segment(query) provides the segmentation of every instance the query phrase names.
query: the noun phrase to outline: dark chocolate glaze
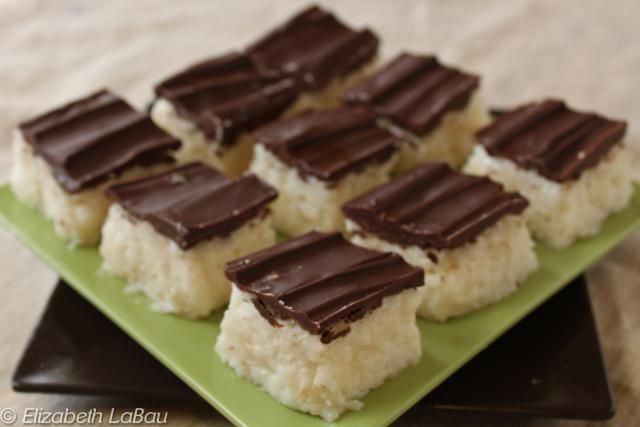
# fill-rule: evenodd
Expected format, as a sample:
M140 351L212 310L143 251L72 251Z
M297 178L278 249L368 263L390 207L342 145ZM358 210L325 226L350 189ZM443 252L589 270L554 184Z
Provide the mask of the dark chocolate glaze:
M370 250L356 246L348 242L338 233L322 233L314 232L227 263L226 275L241 290L254 296L254 304L261 314L274 325L278 327L278 319L292 319L310 333L320 335L322 342L327 343L349 332L348 323L356 321L381 305L383 298L423 284L423 270L408 265L398 255Z
M256 131L256 142L263 145L285 163L293 167L303 176L312 176L327 181L336 181L348 173L362 168L373 163L380 163L390 158L396 150L397 140L392 134L378 127L374 116L361 109L342 109L315 111L306 111L291 118L282 119Z
M379 117L387 119L396 125L420 136L427 133L438 125L446 113L465 108L473 91L479 86L479 77L440 64L434 56L421 56L403 53L371 77L348 90L342 98L347 105L361 105L376 113Z
M394 180L350 201L343 206L343 211L348 219L352 220L364 230L385 240L403 245L415 245L423 248L452 249L471 241L506 215L521 213L528 205L527 200L518 194L505 192L501 186L485 177L467 175L454 171L444 163L426 163L402 175Z
M149 222L157 231L176 242L183 249L189 249L201 241L219 236L226 236L250 220L265 212L267 204L277 197L276 191L251 174L232 179L226 177L213 168L197 163L193 163L161 174L112 186L107 190L107 194L124 208L127 213L133 217Z
M292 18L282 26L278 27L249 47L248 51L256 61L266 68L279 70L295 77L302 88L315 89L324 87L333 80L355 70L371 60L377 53L379 42L375 34L368 29L356 31L343 24L332 14L316 6L312 6Z
M237 137L244 132L248 132L282 114L297 98L299 92L293 79L284 77L279 72L259 69L247 55L240 53L232 53L208 60L193 66L158 84L155 89L156 95L171 102L178 115L193 123L210 139L229 146L237 141Z
M620 142L626 131L626 122L608 119L593 113L579 112L569 109L564 102L552 99L522 106L500 116L490 125L478 132L477 138L491 155L507 158L525 169L533 169L545 177L557 182L564 182L578 178L586 170L597 164L609 151L613 146Z
M173 162L169 152L178 148L181 143L153 124L148 116L132 108L128 103L106 90L102 90L87 97L68 104L19 125L19 129L36 154L44 159L50 167L57 182L67 193L74 193L101 183L131 167Z

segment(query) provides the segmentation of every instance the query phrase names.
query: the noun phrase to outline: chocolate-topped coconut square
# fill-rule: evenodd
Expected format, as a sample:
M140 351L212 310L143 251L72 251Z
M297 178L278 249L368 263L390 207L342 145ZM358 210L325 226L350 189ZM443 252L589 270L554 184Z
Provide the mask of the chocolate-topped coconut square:
M405 174L345 204L343 209L348 219L354 222L365 231L371 231L389 241L404 245L414 245L427 249L454 249L472 241L485 230L497 222L506 214L521 214L527 206L527 200L518 194L505 192L500 185L493 182L487 178L467 175L454 171L444 163L429 163L424 164Z
M477 133L478 144L466 168L470 172L490 176L507 187L522 192L531 202L531 207L527 212L529 224L536 237L553 246L566 247L579 238L591 235L598 231L602 222L609 214L625 207L632 193L632 156L622 142L626 129L626 122L607 118L596 113L579 111L569 108L565 102L553 99L523 105L498 117L495 122Z
M365 80L347 90L342 99L346 105L364 107L380 117L388 127L403 136L405 140L398 169L404 170L426 160L447 162L454 166L460 166L469 154L473 146L475 132L489 122L489 116L479 92L480 77L443 64L435 56L403 53Z
M109 204L103 193L104 186L122 179L143 175L171 166L174 162L171 154L180 146L180 142L156 126L147 115L134 109L123 99L106 90L102 90L19 124L14 136L14 165L12 173L12 187L17 196L22 200L42 210L54 223L56 231L60 236L80 244L96 244L99 238L101 226Z
M313 94L324 107L326 102L335 103L345 84L354 83L354 77L361 74L361 70L375 58L379 43L377 36L369 29L355 30L346 25L331 13L317 6L311 6L288 20L251 45L247 51L262 67L279 70L295 78L303 90L309 92L318 92L328 88L323 94L317 93Z
M537 267L532 241L527 229L523 214L528 204L527 200L518 194L504 191L502 186L486 178L458 173L443 163L426 163L346 203L343 208L347 222L347 228L353 235L353 242L373 249L392 251L402 255L407 262L424 269L427 288L419 313L425 317L440 320L459 315L496 301L510 293Z
M47 163L59 185L68 193L74 193L108 180L110 176L119 174L126 169L136 166L147 166L156 163L171 163L170 151L179 148L179 142L153 124L147 115L134 109L123 99L106 90L102 90L89 96L22 123L17 127L35 154Z
M113 186L107 192L114 202L105 225L100 250L108 270L114 274L140 286L150 297L156 306L164 310L192 317L205 316L228 301L229 285L224 276L224 264L231 259L275 243L275 234L272 228L268 206L277 196L277 192L254 175L245 175L231 179L212 168L198 163L193 163L150 177Z
M398 140L394 135L378 126L375 116L362 109L339 108L331 110L308 110L291 117L278 120L260 129L255 133L256 145L251 170L277 189L281 196L274 204L274 210L276 226L288 235L299 235L314 229L329 231L339 229L344 225L340 207L348 199L386 181L396 159Z
M317 335L322 342L328 343L349 332L349 323L357 321L380 306L383 298L423 284L422 272L406 263L397 255L369 250L349 243L338 233L324 233L314 232L233 261L227 265L226 275L240 290L251 295L258 310L272 325L278 326L281 321L291 319L308 332Z
M261 69L247 54L235 52L198 63L168 78L155 87L156 98L151 113L152 117L159 126L183 141L183 148L178 154L179 159L185 161L203 161L230 175L238 175L247 167L251 157L252 141L249 133L259 126L281 115L295 103L299 92L293 79L285 77L280 71Z
M183 249L188 249L201 241L215 237L225 237L248 221L259 215L269 203L277 197L277 192L272 188L251 174L232 179L225 176L216 170L202 164L194 163L157 175L138 180L117 185L108 189L107 194L129 214L134 217L149 222L158 231L174 241Z
M531 169L550 180L558 182L564 182L579 178L582 173L594 166L607 155L612 148L621 142L626 132L626 122L619 120L613 120L594 113L577 111L569 108L562 100L552 99L525 105L501 115L490 125L478 132L477 139L491 156L507 158L523 169Z
M328 421L334 421L343 411L363 406L357 399L420 358L421 345L415 322L415 310L419 302L423 281L422 271L405 263L399 255L370 250L351 244L338 233L322 233L314 232L229 262L226 271L227 276L233 283L231 301L221 324L221 331L216 344L217 353L242 376L261 385L274 397L290 407L321 416Z

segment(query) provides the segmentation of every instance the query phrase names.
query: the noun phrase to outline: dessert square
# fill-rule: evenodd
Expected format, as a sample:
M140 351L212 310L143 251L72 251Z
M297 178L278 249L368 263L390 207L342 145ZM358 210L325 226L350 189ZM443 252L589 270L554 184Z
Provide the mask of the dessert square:
M247 168L251 159L254 139L249 135L255 128L276 118L292 107L298 97L299 92L293 79L283 77L280 72L261 70L245 53L231 53L204 61L188 68L158 84L155 89L157 98L152 107L151 116L155 123L166 131L182 141L183 145L176 158L181 162L202 161L230 176L237 176Z
M491 125L480 131L477 136L479 143L465 168L466 172L488 176L504 185L507 189L518 191L530 201L531 205L526 212L528 224L534 236L547 244L559 248L567 247L578 239L597 233L607 216L626 207L633 192L632 165L632 155L622 142L627 128L625 122L606 118L598 114L573 110L562 101L552 99L521 106L501 116Z
M153 124L147 115L133 109L127 102L105 89L77 100L20 124L14 133L13 144L13 166L10 184L17 197L24 202L39 209L52 221L57 234L75 244L88 245L97 244L100 238L100 231L110 203L103 190L106 186L124 179L142 176L165 169L175 163L171 155L180 143Z
M425 288L418 314L427 318L440 321L469 312L500 300L514 291L538 265L533 242L527 228L523 213L528 204L520 194L504 192L502 187L486 178L467 175L454 171L445 163L426 163L375 189L345 204L343 208L347 222L347 227L355 244L373 249L394 252L401 255L407 262L425 271Z
M362 82L349 89L343 96L344 103L351 106L363 106L377 115L385 126L402 138L405 142L401 147L400 156L396 169L400 171L407 170L424 161L444 161L455 167L461 166L473 149L475 132L490 122L490 117L479 90L480 77L441 64L436 57L403 53L394 60Z
M346 25L331 13L317 6L311 6L272 31L250 46L247 52L263 67L279 70L295 79L302 93L297 109L338 107L339 98L345 89L363 78L375 63L379 42L377 36L369 29L355 30Z
M194 318L206 316L229 301L230 285L224 274L224 267L227 261L274 244L276 239L271 223L268 204L277 197L276 191L251 174L231 179L212 168L195 162L158 175L113 186L108 189L108 194L114 201L105 224L100 249L107 271L126 280L149 296L155 309Z
M421 355L420 335L416 325L415 311L419 301L423 275L420 269L411 267L397 255L369 250L350 244L338 233L322 233L314 232L228 263L226 274L233 283L231 301L221 323L221 332L216 343L216 351L239 375L259 385L283 404L334 421L343 411L360 409L363 405L358 399L409 365L417 362Z
M256 143L254 157L250 169L280 192L280 197L273 204L275 227L290 236L297 236L312 230L328 231L341 230L344 225L341 207L345 201L388 180L389 174L396 160L397 140L391 133L377 126L375 117L364 110L340 108L332 110L309 110L292 117L279 120L258 130L255 134Z

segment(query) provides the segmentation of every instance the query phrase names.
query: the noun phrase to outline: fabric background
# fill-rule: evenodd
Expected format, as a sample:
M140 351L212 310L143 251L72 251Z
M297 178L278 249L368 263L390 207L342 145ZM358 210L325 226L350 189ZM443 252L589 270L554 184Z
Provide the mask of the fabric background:
M323 2L355 24L368 24L383 38L383 58L405 49L421 52L437 52L442 59L483 75L483 90L492 106L507 106L550 95L567 99L571 104L630 120L629 144L639 152L640 95L637 81L640 74L640 46L638 35L639 1L578 1L528 0L504 1L336 0ZM0 0L0 180L7 179L10 168L10 135L15 122L106 85L142 107L150 97L152 85L162 77L198 59L241 46L308 3L292 0L184 1L156 0L66 1ZM589 271L590 288L617 403L617 415L605 425L634 427L640 418L640 275L640 236L638 232ZM56 275L4 231L0 232L0 407L42 407L48 409L112 407L128 410L131 402L87 398L15 393L10 390L10 375L54 284ZM402 417L398 426L588 426L601 423L541 420L486 415L434 414L416 418L415 414ZM170 407L169 420L174 426L227 425L226 420L212 411L197 411L187 407Z

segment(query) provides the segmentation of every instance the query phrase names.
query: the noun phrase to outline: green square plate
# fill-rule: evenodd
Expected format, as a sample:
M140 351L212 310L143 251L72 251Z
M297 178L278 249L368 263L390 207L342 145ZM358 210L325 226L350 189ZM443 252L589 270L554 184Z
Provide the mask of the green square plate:
M321 419L298 412L281 405L258 387L237 377L215 354L214 347L222 314L218 312L207 320L193 321L154 312L143 295L125 295L123 281L110 277L100 270L101 259L96 249L74 248L55 236L52 226L40 213L18 202L9 188L5 186L0 188L0 217L6 226L34 252L53 268L81 294L232 422L241 426L286 426L308 427L327 425ZM441 324L418 320L418 325L422 333L424 353L420 363L403 371L400 375L368 394L364 400L365 406L361 411L345 413L335 424L346 427L367 427L388 425L509 328L619 243L640 224L640 187L636 189L629 208L610 217L596 237L583 240L566 250L555 250L539 245L536 249L542 268L530 277L518 292L501 302L458 319Z

